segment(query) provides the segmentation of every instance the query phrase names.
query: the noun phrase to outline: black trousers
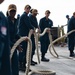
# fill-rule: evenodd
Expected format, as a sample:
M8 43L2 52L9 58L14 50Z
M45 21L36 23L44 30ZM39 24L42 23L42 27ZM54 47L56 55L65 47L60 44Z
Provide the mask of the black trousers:
M42 37L40 41L41 45L41 49L42 59L44 57L47 52L50 41L49 43L49 39L42 39Z
M35 54L35 47L36 49L35 44L35 39L33 33L31 37L32 45L32 49L31 60L33 59L33 55Z
M11 71L10 58L10 50L8 44L8 42L5 42L5 43L1 45L1 41L0 44L0 50L2 46L2 50L4 51L2 51L0 60L2 63L1 64L0 75L11 75Z
M27 47L27 43L28 42L24 41L21 43L23 51L21 52L19 52L19 61L21 64L22 62L25 67L26 63L26 57Z
M75 40L75 36L69 36L68 39L68 49L71 51L69 52L73 52L74 48Z

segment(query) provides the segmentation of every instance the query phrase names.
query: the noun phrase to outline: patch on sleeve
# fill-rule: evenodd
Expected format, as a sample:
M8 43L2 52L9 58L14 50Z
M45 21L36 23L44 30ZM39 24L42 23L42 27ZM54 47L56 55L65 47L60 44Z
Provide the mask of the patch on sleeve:
M1 28L1 32L3 35L7 35L7 28L3 26Z

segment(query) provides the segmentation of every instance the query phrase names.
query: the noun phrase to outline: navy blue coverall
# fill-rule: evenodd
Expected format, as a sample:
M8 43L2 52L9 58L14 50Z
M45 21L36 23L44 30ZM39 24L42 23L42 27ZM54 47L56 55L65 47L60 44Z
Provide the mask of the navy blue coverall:
M68 49L70 50L70 54L72 54L74 50L74 46L75 40L74 42L75 38L75 32L74 32L69 35L68 36ZM75 29L75 20L74 16L72 16L68 23L68 32L70 32L70 31Z
M31 23L34 28L38 28L38 24L37 19L35 16L31 15L29 16L30 20ZM33 56L35 53L35 40L34 35L33 33L31 37L32 43L32 51L31 60L32 62Z
M47 52L48 47L50 42L49 40L48 33L44 34L46 35L40 37L41 48L42 58L44 58L44 57ZM45 28L50 28L54 25L53 24L52 20L48 19L47 21L46 17L42 17L44 18L40 19L39 26L42 34L42 32L43 32Z
M9 26L9 30L10 40L10 48L11 46L11 49L14 44L19 38L19 35L18 37L17 32L18 28L17 30L18 20L14 18L14 22L12 21L10 16L7 17L7 18ZM12 71L12 75L19 75L18 60L17 49L14 51L14 53L11 60L11 65Z
M7 20L2 12L0 12L0 75L11 75L11 71L10 62L10 54L9 43L9 39L8 26Z
M25 12L21 15L19 25L19 34L21 37L26 36L28 36L30 29L34 29L30 22L30 20L27 13ZM19 62L22 63L23 61L23 67L27 67L25 66L26 64L26 56L27 46L27 42L23 41L25 42L22 42L22 45L23 51L19 53Z

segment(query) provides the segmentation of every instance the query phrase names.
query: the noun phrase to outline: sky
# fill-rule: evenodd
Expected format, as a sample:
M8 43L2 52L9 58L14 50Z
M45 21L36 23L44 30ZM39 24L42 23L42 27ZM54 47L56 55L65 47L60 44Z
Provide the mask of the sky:
M58 27L58 25L61 26L61 25L65 25L67 22L66 15L69 15L71 17L73 13L74 11L75 13L75 0L5 0L0 6L0 10L3 11L6 16L7 7L8 9L9 4L16 4L17 8L17 14L15 15L20 14L21 15L24 11L24 9L25 5L29 4L31 7L37 9L39 14L37 16L38 24L39 22L39 20L43 17L45 16L45 12L46 10L50 10L51 13L49 17L53 22L53 26L56 27ZM65 33L66 32L67 28L68 27L63 28L65 29Z

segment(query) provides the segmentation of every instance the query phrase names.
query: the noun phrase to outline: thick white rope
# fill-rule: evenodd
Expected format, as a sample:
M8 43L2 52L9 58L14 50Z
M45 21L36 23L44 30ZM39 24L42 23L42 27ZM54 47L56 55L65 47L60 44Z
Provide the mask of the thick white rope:
M53 50L56 55L56 56L52 53L50 47L48 47L49 49L49 51L51 55L58 58L58 56L57 51L56 53L53 43L52 46ZM52 36L50 31L49 33L49 38L51 44L52 42Z
M11 50L11 53L10 58L12 58L14 52L17 46L23 41L28 41L28 42L27 55L27 60L26 71L26 75L28 75L29 70L30 66L29 67L31 60L31 53L32 47L32 43L29 37L21 37L14 45Z
M29 56L28 58L28 53L31 55L32 53L32 49L29 53L29 44L28 42L27 48L26 59L27 62L29 59L28 60ZM29 39L31 39L31 36L33 32L32 28L29 32L29 36L28 34ZM30 60L31 60L31 58L30 56ZM31 63L32 62L30 62L30 63Z
M52 71L44 70L39 71L41 70L35 71L37 70L30 72L30 74L28 75L56 75L56 72Z
M11 59L16 48L21 42L25 40L26 41L28 41L27 54L27 62L26 71L25 75L28 75L30 66L31 60L31 53L32 47L32 43L30 39L31 35L31 33L29 34L29 38L27 37L21 37L14 45L11 50L11 54L10 57ZM46 74L47 75L47 73L49 71L41 71L46 73ZM52 73L52 71L49 72ZM38 70L37 72L39 72ZM54 73L54 72L53 71L53 73Z
M38 38L42 36L46 33L49 28L45 28L42 34L39 34L38 30L36 33L35 31L35 39L36 43L37 55L38 61L40 64L40 61L38 49ZM57 74L53 71L43 70L39 71L41 70L35 71L37 70L32 70L32 72L28 75L33 75L33 73L40 75L54 75Z
M14 52L17 46L23 41L31 40L27 37L22 37L17 41L16 42L14 45L11 49L10 59L11 58L12 58Z
M47 31L49 28L45 28L43 32L44 33L39 34L40 37L44 35Z
M39 51L38 47L38 43L39 35L36 31L35 29L35 35L34 33L35 38L35 42L37 55L38 63L40 63Z
M51 51L51 46L58 41L63 38L66 37L72 33L75 32L75 30L73 30L69 32L61 37L58 38L51 43L50 43L49 47L49 51ZM51 55L55 57L53 54Z
M48 30L51 28L45 28L43 32L44 33L39 34L39 32L36 33L37 37L36 37L36 39L38 39L37 36L38 37L40 37L44 35L47 31ZM58 55L54 48L53 44L52 46L53 50L56 55L56 56L51 52L50 47L49 46L49 50L52 56L53 55L55 57L58 57ZM49 33L49 39L51 43L52 41L52 36L50 32ZM37 41L36 44L37 46L38 47L38 40ZM39 57L38 53L37 56ZM38 48L37 48L37 49L38 52Z
M32 49L32 45L31 40L29 43L28 41L27 52L27 60L26 71L26 75L28 75L30 67L31 59Z
M26 68L26 73L24 74L28 75L30 67L31 61L32 48L32 42L31 45L28 41L27 51L26 55L27 53L26 58L27 63ZM31 35L33 34L33 30L31 29L29 32L28 38L29 37L31 40Z
M49 28L45 28L43 32L43 33L40 34L38 29L35 29L35 36L34 34L35 38L35 41L37 54L38 63L40 63L40 60L38 47L38 41L39 37L43 36L47 31Z

